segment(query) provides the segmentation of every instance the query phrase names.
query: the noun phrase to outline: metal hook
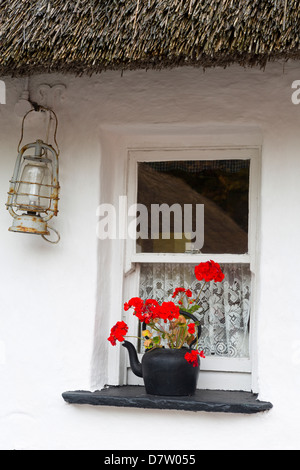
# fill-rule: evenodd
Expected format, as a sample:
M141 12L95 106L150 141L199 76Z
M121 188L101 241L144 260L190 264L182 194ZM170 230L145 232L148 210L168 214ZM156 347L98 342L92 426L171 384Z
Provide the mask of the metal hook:
M45 106L39 106L35 109L32 109L25 114L22 121L21 131L21 135L20 140L18 146L18 152L20 152L20 148L22 140L23 140L24 132L24 126L25 120L27 117L31 112L42 111L46 111L50 112L50 115L52 113L55 118L56 123L55 124L54 137L54 141L57 148L57 155L59 156L60 151L59 148L56 138L58 125L58 120L57 116L53 110L49 108L43 107Z

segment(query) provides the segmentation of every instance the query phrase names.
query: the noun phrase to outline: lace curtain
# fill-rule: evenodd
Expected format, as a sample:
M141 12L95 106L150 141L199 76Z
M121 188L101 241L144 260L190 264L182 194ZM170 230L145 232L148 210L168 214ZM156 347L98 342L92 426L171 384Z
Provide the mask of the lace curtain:
M225 275L223 283L207 283L201 294L200 301L201 308L194 314L198 319L202 327L202 333L199 343L199 349L204 350L205 356L215 356L239 358L249 358L249 332L251 293L251 276L249 265L241 264L220 265ZM173 292L176 287L190 288L194 292L198 292L203 284L194 277L194 264L141 264L140 283L140 297L144 299L153 298L160 302L171 300Z

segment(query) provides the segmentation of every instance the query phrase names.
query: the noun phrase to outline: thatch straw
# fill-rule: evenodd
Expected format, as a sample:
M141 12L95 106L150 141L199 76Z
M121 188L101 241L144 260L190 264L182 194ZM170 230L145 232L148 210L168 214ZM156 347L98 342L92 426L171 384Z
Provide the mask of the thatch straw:
M164 68L185 65L208 67L217 65L226 66L234 62L246 66L257 65L264 66L270 59L300 59L300 0L213 0L37 0L0 0L0 75L27 74L52 71L72 72L77 74L99 72L106 69Z

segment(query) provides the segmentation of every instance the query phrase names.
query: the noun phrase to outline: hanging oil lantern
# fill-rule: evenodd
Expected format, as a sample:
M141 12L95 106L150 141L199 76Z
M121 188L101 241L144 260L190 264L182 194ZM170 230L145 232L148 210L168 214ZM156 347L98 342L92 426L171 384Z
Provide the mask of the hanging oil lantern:
M22 147L18 154L13 175L10 184L8 195L7 208L14 220L8 231L23 233L35 234L44 236L50 234L47 222L58 214L59 184L58 180L59 172L58 157L59 151L54 149L51 145L38 139L36 142L30 143ZM51 115L54 115L56 120L54 139L56 144L57 117L53 111L47 109ZM21 141L23 137L23 127L25 118L31 111L28 112L23 119Z

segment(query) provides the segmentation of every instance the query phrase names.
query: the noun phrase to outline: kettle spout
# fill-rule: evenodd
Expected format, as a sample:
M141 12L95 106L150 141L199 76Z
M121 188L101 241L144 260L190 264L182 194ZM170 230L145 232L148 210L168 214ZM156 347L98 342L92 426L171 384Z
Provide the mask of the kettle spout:
M129 341L124 341L121 345L127 349L129 354L130 364L132 371L135 375L139 377L143 377L142 368L142 364L139 362L136 349L135 348L132 343L128 342Z

